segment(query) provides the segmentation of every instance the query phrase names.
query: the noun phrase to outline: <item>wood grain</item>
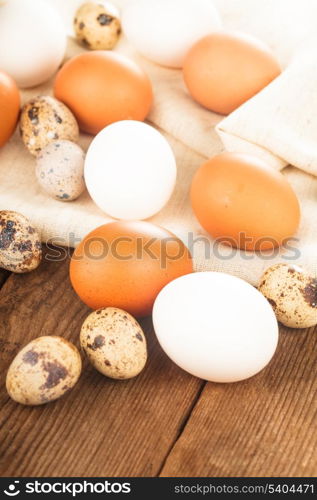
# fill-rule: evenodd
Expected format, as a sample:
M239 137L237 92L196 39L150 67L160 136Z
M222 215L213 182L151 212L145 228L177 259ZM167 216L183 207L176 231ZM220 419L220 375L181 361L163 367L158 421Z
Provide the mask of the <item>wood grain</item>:
M316 362L316 329L298 331L281 328L281 336L277 354L267 368L255 377L241 383L226 385L205 383L186 374L171 363L158 346L149 319L142 322L149 344L149 361L145 370L137 379L124 382L116 382L101 376L85 363L81 379L73 390L60 400L42 407L29 408L18 405L8 398L4 385L6 370L17 351L30 340L40 335L52 334L64 336L77 344L80 327L89 310L72 291L68 278L68 258L63 262L44 262L38 270L27 275L9 275L0 272L0 279L3 284L0 294L0 321L1 379L0 402L1 411L0 428L0 467L2 475L20 476L191 476L230 477L265 476L313 476L317 475Z
M277 354L267 368L255 377L240 383L226 385L207 383L184 431L170 453L161 472L161 476L189 476L234 477L263 476L290 477L299 476L308 477L317 475L317 401L316 397L317 381L317 361L316 328L304 331L281 328L281 335Z
M102 376L85 363L83 374L74 389L63 398L53 403L40 407L29 408L16 404L8 397L4 386L6 370L16 352L31 339L41 335L62 335L78 344L78 336L82 322L90 311L75 295L68 280L68 259L64 262L44 262L39 269L27 275L11 275L2 288L0 294L1 384L0 402L1 412L0 430L1 434L0 466L2 475L17 476L156 476L165 458L180 432L203 383L180 370L169 361L157 344L149 319L143 322L149 345L149 360L145 370L136 379L123 382L113 381Z

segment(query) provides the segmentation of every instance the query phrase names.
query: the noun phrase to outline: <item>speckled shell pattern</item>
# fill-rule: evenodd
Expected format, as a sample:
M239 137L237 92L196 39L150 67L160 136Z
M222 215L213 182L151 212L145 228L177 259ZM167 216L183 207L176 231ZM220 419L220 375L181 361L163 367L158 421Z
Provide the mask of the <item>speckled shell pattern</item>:
M119 19L108 11L106 7L99 3L87 2L79 8L74 19L74 29L77 40L83 44L87 48L93 50L110 50L114 48L121 34L121 24Z
M13 211L0 211L0 267L15 273L27 273L37 268L41 262L42 254L42 249L40 236L27 218L21 214Z
M6 384L7 390L11 398L17 402L27 405L40 405L55 400L63 395L75 385L81 373L82 364L80 354L76 347L65 339L55 336L43 336L32 341L21 350L14 359L9 368L7 375Z
M299 267L286 264L278 264L269 268L262 277L259 287L259 291L265 296L272 306L279 321L286 326L293 328L307 328L317 324L317 279L311 276Z
M128 313L120 309L110 307L98 310L89 315L82 326L80 337L81 346L93 366L104 375L116 379L126 379L134 377L140 373L146 364L147 358L147 348L146 339L140 326L136 320Z
M71 142L62 140L64 141L55 141L46 146L39 155L36 160L36 175L39 183L46 192L52 197L60 201L72 201L78 198L85 189L84 174L84 165L85 155L83 151L78 145Z
M29 101L23 106L20 119L20 131L23 142L32 155L38 155L46 145L55 140L69 140L73 142L77 142L79 135L79 130L77 122L73 114L65 105L54 98L49 96L39 96Z

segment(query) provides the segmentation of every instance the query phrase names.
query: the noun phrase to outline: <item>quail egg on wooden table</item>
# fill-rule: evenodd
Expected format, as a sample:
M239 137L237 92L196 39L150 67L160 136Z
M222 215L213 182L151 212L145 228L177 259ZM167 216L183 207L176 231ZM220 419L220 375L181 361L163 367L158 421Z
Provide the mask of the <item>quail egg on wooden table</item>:
M260 280L259 291L265 296L272 306L278 320L286 326L293 328L306 328L311 327L317 324L317 278L311 276L304 270L300 267L282 263L273 266L267 269Z
M0 212L0 267L16 273L24 273L29 272L37 268L41 262L42 252L41 240L39 235L28 219L23 215L13 211L4 210Z
M98 1L100 2L87 2L81 5L75 14L74 23L74 28L77 40L89 49L96 50L108 50L113 49L117 42L121 33L121 24L119 18L119 13L116 7L109 2Z
M35 339L28 344L16 355L9 368L6 379L6 385L8 393L13 400L24 405L40 405L57 399L62 396L75 385L81 373L82 364L80 355L78 349L71 343L61 337L55 336L43 336Z
M68 140L73 142L77 142L79 135L79 131L77 122L71 111L65 105L54 98L49 96L39 96L27 102L22 109L20 121L20 130L23 142L32 155L38 155L44 147L53 141L60 140Z
M85 189L84 175L84 163L85 155L82 149L76 144L65 140L60 141L55 141L47 145L41 152L37 158L36 163L36 176L41 187L51 196L62 201L72 201L79 197Z
M138 322L128 313L118 308L109 307L107 308L98 310L89 315L83 324L80 335L80 342L83 349L92 365L102 374L115 379L128 379L137 376L145 366L147 358L147 346L145 336Z

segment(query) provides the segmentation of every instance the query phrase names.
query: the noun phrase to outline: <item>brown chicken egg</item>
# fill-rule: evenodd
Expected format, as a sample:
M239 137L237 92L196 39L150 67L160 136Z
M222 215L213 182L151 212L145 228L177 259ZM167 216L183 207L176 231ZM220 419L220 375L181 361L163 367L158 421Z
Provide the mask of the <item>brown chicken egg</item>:
M179 276L193 272L193 265L191 256L189 251L182 241L165 229L150 223L142 221L131 221L127 222L119 221L100 226L87 235L75 250L70 264L70 279L75 290L81 299L92 309L99 309L107 307L114 307L122 309L137 317L143 317L150 314L155 299L160 290L168 283Z
M54 86L55 97L68 106L74 114L82 131L95 135L106 126L114 122L127 119L143 121L149 112L152 102L152 88L149 78L135 62L120 54L107 51L94 51L96 52L83 53L74 57L63 66L57 75Z
M206 108L221 114L228 114L252 97L266 86L282 72L279 64L271 50L261 41L249 35L237 32L217 32L203 38L195 44L186 56L183 71L185 83L193 99Z
M20 98L17 86L14 80L4 72L0 71L0 147L4 145L13 133L17 123L20 107Z

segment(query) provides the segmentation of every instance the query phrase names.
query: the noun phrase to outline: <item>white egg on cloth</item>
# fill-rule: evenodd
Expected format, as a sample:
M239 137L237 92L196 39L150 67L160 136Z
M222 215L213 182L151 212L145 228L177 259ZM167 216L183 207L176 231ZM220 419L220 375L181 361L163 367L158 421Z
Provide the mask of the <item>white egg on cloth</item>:
M150 60L164 66L179 68L183 65L184 59L188 51L199 39L221 28L221 20L211 0L131 0L122 8L122 24L124 33L130 42L138 52Z
M54 141L46 146L36 158L36 176L39 183L44 190L52 197L61 201L72 201L76 199L82 194L85 189L84 174L84 167L85 153L78 145L69 141L64 140L60 141Z
M88 190L92 198L99 208L112 217L125 220L139 220L148 218L160 211L170 199L175 186L177 170L174 154L169 144L162 134L152 127L142 122L130 120L124 120L112 124L103 129L93 140L87 152L85 163L85 179Z
M13 77L19 87L26 88L38 85L48 80L58 68L62 62L66 51L66 29L57 11L50 3L40 0L1 0L0 5L0 68Z
M197 272L180 277L168 284L159 294L154 304L153 313L154 328L159 342L164 351L176 364L191 374L206 380L216 382L235 382L249 378L263 369L272 359L278 343L278 323L269 302L253 287L245 281L227 274L215 272Z

